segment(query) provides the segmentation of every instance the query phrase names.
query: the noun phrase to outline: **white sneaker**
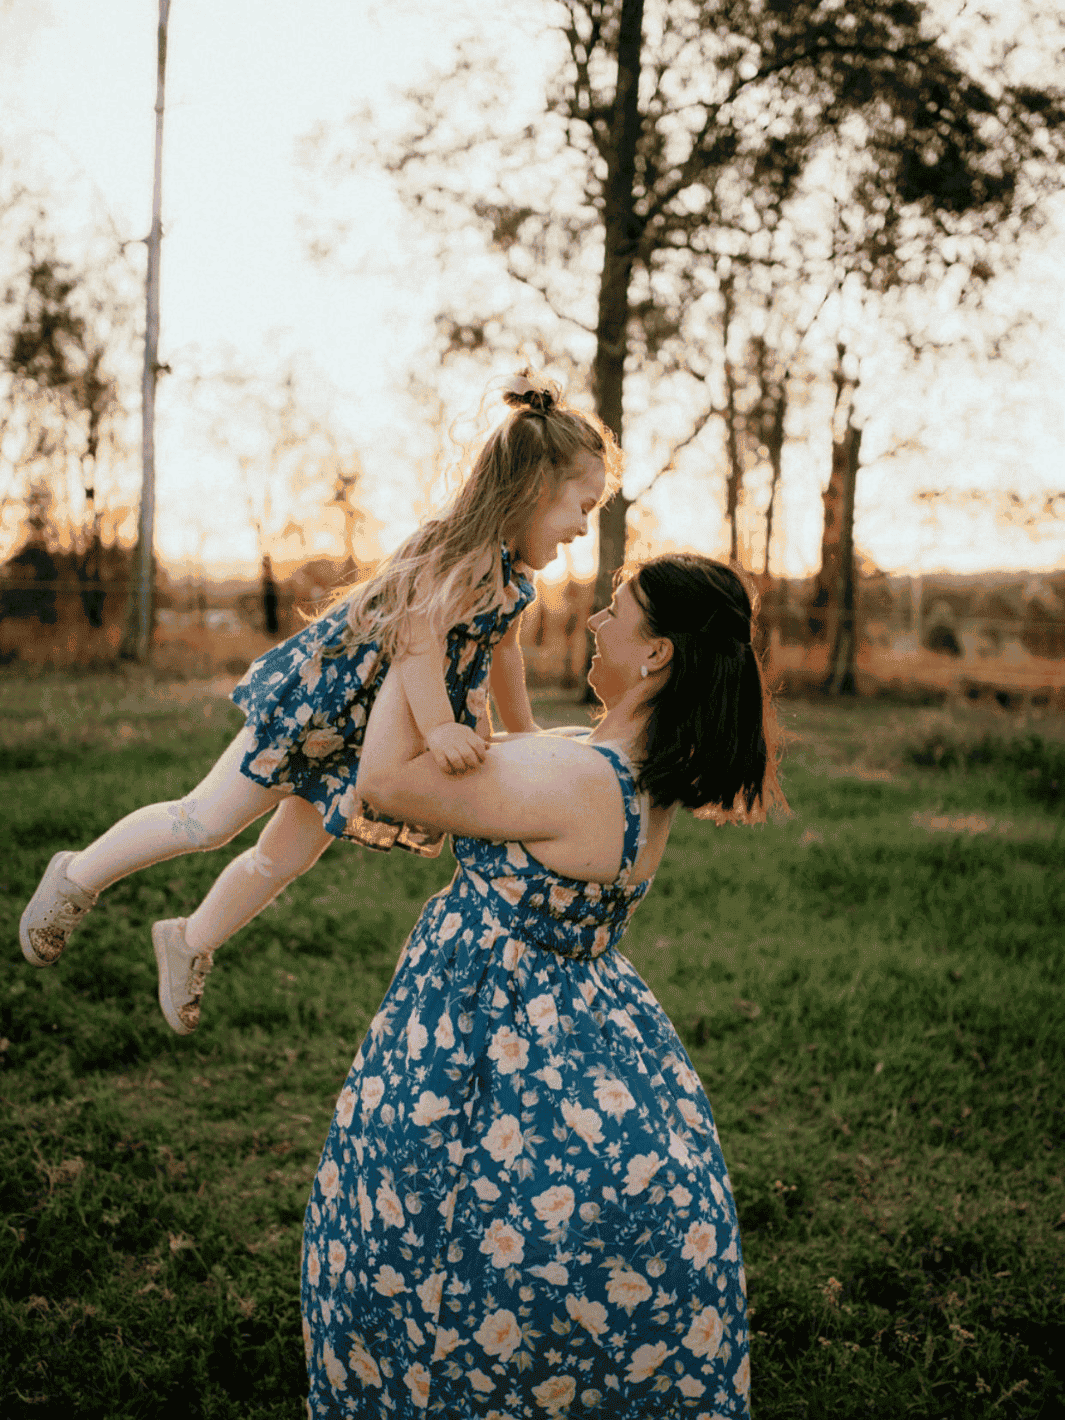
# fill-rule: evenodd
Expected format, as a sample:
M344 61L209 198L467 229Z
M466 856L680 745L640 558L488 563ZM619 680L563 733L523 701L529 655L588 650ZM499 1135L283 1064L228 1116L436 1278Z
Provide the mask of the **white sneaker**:
M21 916L19 934L24 958L38 968L54 964L62 953L74 929L96 902L99 894L75 884L67 875L66 867L77 854L72 851L62 851L53 856L32 898Z
M158 999L167 1022L178 1035L188 1035L197 1029L200 1016L200 1003L206 978L213 964L213 954L210 950L192 956L185 942L186 918L160 920L153 925L151 932L158 970Z

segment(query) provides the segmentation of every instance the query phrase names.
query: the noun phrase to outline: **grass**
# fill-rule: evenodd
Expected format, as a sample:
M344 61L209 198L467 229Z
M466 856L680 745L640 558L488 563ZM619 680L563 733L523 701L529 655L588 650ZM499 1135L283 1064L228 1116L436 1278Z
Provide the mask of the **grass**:
M795 816L758 830L714 829L682 816L653 890L636 915L625 949L673 1017L708 1088L736 1189L750 1280L755 1417L1052 1417L1065 1412L1061 1247L1065 1218L1061 1155L1065 885L1061 801L1033 793L1034 777L1010 758L1036 733L1051 764L1060 738L1049 721L1017 731L971 713L789 703L782 708L792 736L784 773ZM140 802L180 795L217 755L240 719L227 703L192 686L49 677L31 683L0 682L3 907L10 969L0 990L0 1295L0 1410L9 1417L299 1417L304 1378L298 1311L298 1256L304 1202L338 1089L423 900L450 877L450 862L364 854L340 845L219 954L200 1031L189 1041L172 1036L156 1009L148 923L190 909L243 838L222 853L172 860L113 887L55 971L32 972L17 952L16 920L51 851L86 840ZM1002 754L969 754L990 736L1008 747ZM927 755L930 741L953 745L953 755Z

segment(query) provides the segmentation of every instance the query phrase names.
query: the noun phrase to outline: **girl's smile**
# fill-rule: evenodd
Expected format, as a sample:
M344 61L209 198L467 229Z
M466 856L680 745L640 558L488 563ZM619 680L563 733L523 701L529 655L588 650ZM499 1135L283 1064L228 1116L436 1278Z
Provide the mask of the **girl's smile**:
M604 497L606 477L602 458L582 449L574 459L571 474L557 487L545 485L535 507L524 524L514 535L512 545L517 557L534 570L541 570L556 558L560 544L569 543L587 532L589 515Z

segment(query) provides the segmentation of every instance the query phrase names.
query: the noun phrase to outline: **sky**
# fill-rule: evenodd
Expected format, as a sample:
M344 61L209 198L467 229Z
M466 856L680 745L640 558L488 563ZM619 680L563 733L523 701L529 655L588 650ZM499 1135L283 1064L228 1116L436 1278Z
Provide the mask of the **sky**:
M402 277L408 223L381 185L359 171L337 196L317 191L298 159L302 141L316 125L335 123L364 103L388 106L390 88L414 81L471 11L472 0L399 0L391 6L348 0L172 0L165 128L161 357L175 373L161 381L157 417L157 543L163 559L179 574L198 560L217 568L253 567L257 552L235 432L230 450L205 439L189 408L188 391L225 367L267 376L288 362L317 388L366 469L371 529L386 550L410 530L420 490L409 410L398 394L418 362L434 315L431 284L420 281L413 247L408 280ZM1065 490L1065 209L1056 225L994 297L1003 308L1043 312L1043 328L1030 344L1027 368L973 367L960 357L918 376L888 347L870 366L860 412L867 426L856 513L857 545L887 572L1065 567L1065 517L1033 534L995 519L996 493L1009 487L1030 495ZM73 232L102 217L129 241L147 234L151 203L157 0L0 0L0 162L45 185L56 228ZM794 411L777 522L784 536L774 546L775 570L801 575L817 568L822 488L827 476L823 394ZM721 479L707 479L705 457L657 484L641 527L665 546L692 543L715 556L727 552ZM340 201L362 257L358 271L310 258L307 239L319 207ZM340 551L340 520L329 514L307 535L306 550ZM636 439L625 491L636 493L656 469ZM451 394L454 415L477 409L480 384ZM500 24L500 42L531 55L528 36ZM592 540L571 552L576 571L592 568ZM300 553L294 532L275 546L282 560ZM931 486L944 494L933 506L914 495ZM757 504L763 475L754 474L750 489Z

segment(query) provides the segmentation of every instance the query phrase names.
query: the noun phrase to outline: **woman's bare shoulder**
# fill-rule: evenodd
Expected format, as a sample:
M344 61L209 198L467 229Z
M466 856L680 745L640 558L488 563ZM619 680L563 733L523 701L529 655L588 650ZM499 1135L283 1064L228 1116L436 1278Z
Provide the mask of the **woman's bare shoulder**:
M520 736L500 745L493 744L481 773L495 761L492 771L501 801L514 806L505 836L521 842L539 842L536 852L548 869L583 879L611 882L616 874L624 833L623 795L611 760L582 740L544 733ZM518 820L528 817L531 827L542 823L542 832L524 832Z

